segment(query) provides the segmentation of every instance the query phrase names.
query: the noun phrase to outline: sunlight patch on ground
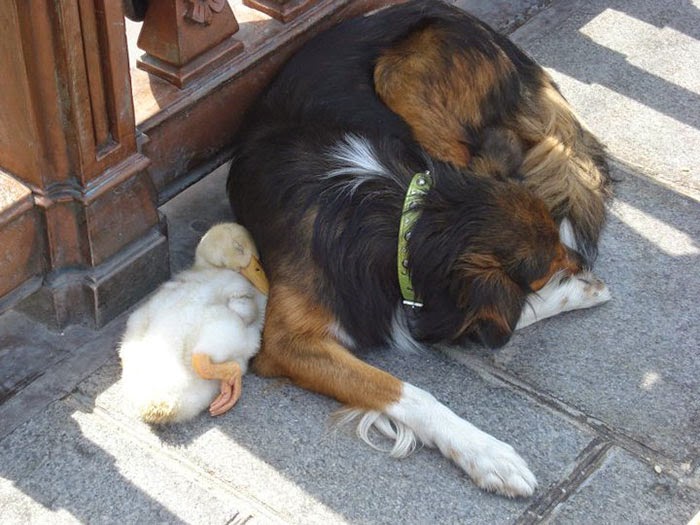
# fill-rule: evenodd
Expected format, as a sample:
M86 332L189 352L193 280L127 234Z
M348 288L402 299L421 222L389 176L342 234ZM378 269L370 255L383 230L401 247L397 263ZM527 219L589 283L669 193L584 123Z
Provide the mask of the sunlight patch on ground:
M645 390L649 390L655 386L661 378L657 372L651 371L647 371L644 375L640 384L640 387Z
M124 479L123 483L133 486L141 493L161 506L174 516L186 523L191 516L187 511L187 504L178 503L181 498L172 498L175 493L174 484L162 484L163 474L167 469L163 468L159 475L151 476L147 474L153 466L147 453L131 444L126 447L122 437L115 439L113 433L105 430L101 421L96 421L94 414L77 411L71 415L79 427L83 438L99 448L109 457L114 459L113 467Z
M249 515L267 523L281 523L280 517L288 512L292 515L301 513L304 508L312 508L315 515L323 517L334 523L345 523L345 519L291 480L282 472L266 462L218 428L210 428L198 434L187 444L170 444L144 436L145 443L124 442L123 436L116 437L105 425L104 416L77 411L71 415L80 428L83 438L99 448L113 460L114 468L124 480L123 484L130 485L171 514L184 522L192 522L194 513L204 505L232 506L239 510L242 516ZM271 494L283 494L279 508L271 509L261 501L274 501ZM283 502L299 501L302 508L290 511ZM270 494L262 494L261 490L269 490Z
M50 523L59 524L80 523L80 521L67 510L62 508L52 509L44 502L25 493L23 489L18 487L15 482L0 476L0 493L2 497L1 516L0 522L4 524L39 523Z
M700 525L700 512L698 512L688 523L688 525Z
M560 86L565 96L577 111L580 120L604 142L613 156L617 156L633 166L645 166L664 175L673 175L695 179L697 168L692 162L691 149L679 148L679 144L691 144L700 139L700 131L691 125L682 121L680 115L673 115L654 108L626 93L618 87L608 87L595 82L590 84L555 68L547 67L546 69ZM676 156L665 154L660 156L660 152L677 152ZM653 129L664 129L665 133L655 133ZM649 139L650 134L655 137L652 143Z
M692 238L687 234L651 215L625 202L616 201L612 207L611 213L639 235L656 246L660 250L668 255L676 257L680 256L695 255L700 254L700 249Z
M694 58L700 55L700 41L669 27L657 27L619 11L609 8L582 27L579 31L597 44L624 55L629 63L653 75L675 84L696 94L700 94L700 74L688 75L688 71L698 71ZM669 60L663 61L658 60L659 55L667 55ZM615 31L610 31L610 27L615 27Z

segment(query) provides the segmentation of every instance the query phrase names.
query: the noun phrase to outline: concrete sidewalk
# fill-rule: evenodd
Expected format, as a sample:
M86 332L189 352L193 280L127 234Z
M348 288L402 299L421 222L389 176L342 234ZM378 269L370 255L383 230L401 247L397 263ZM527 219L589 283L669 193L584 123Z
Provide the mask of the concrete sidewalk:
M700 4L699 0L641 0L463 1L456 2L505 30L519 26L512 37L550 71L589 127L609 145L618 182L596 272L609 284L614 300L599 308L565 314L521 330L506 347L493 353L476 347L442 350L422 355L374 354L370 361L423 388L476 425L515 446L536 474L541 485L532 499L509 500L479 491L458 469L434 450L422 449L403 461L366 447L346 429L332 429L328 417L338 404L280 381L245 376L243 398L232 412L214 420L205 414L191 422L157 431L129 418L122 409L116 346L124 326L125 315L97 333L77 326L61 334L48 332L13 311L0 317L0 481L0 523L179 523L460 523L685 524L700 511L700 144ZM189 266L197 239L213 222L231 218L224 192L225 169L220 169L163 207L169 223L173 271Z

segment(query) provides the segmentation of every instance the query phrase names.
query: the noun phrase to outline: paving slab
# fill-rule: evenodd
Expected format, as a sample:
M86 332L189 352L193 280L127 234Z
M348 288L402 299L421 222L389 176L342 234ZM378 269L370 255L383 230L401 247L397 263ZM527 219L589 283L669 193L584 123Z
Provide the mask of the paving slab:
M545 523L558 524L597 525L622 525L626 524L643 525L686 525L700 509L700 493L680 484L675 479L655 470L618 448L613 448L601 466L568 500L557 507Z
M231 412L220 418L211 418L206 413L191 422L155 431L133 420L123 406L118 363L115 359L78 387L86 406L94 406L108 414L120 425L138 432L144 442L186 458L241 493L262 502L293 523L359 522L364 523L511 523L532 504L532 500L510 500L481 492L458 469L434 450L421 449L405 460L392 459L385 453L373 450L357 439L351 429L336 429L328 416L340 406L333 401L302 390L284 381L245 376L242 400ZM539 479L541 495L575 468L577 458L593 437L558 415L517 394L491 378L485 378L435 352L399 356L379 353L370 357L370 361L430 391L454 410L485 430L510 443L526 458ZM385 448L389 445L377 437L377 443Z
M125 317L121 316L101 329L99 335L70 350L64 350L62 359L57 362L41 362L42 374L0 405L0 440L11 433L18 427L36 417L41 417L44 410L57 400L67 396L82 381L105 363L113 353L117 343L124 329ZM41 348L44 343L40 338L37 344Z
M0 403L10 398L42 375L47 368L67 358L70 352L90 338L97 337L97 333L80 326L72 326L58 332L39 325L19 312L10 311L0 316Z
M54 404L41 416L21 426L6 438L0 448L0 505L3 523L222 523L243 522L255 512L259 516L259 510L253 510L229 491L196 475L180 464L158 455L156 451L134 445L125 432L118 433L102 419L82 410L68 400ZM267 514L263 523L275 522L274 515Z

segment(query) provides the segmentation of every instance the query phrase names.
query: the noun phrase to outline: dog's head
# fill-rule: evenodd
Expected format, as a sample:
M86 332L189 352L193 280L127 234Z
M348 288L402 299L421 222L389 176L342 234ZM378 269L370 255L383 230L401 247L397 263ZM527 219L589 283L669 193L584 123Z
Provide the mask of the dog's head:
M423 213L409 242L413 283L424 304L415 324L415 336L427 342L447 341L457 343L467 338L474 339L489 347L499 347L508 342L521 314L527 295L540 289L557 273L571 274L581 269L581 260L561 243L557 226L542 201L521 185L513 182L502 182L483 177L451 174L442 176L438 172L434 190L425 201Z

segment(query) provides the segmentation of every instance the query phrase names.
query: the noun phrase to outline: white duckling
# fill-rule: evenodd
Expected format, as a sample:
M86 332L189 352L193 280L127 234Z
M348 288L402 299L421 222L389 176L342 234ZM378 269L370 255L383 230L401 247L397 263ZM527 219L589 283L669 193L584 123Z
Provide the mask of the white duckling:
M240 398L243 378L249 359L259 351L268 289L268 283L259 261L256 247L248 231L237 223L225 223L214 226L206 233L197 246L194 265L160 287L144 304L131 314L119 351L123 368L122 379L125 394L142 420L156 424L185 421L197 415L208 406L211 415L216 416L228 411Z

